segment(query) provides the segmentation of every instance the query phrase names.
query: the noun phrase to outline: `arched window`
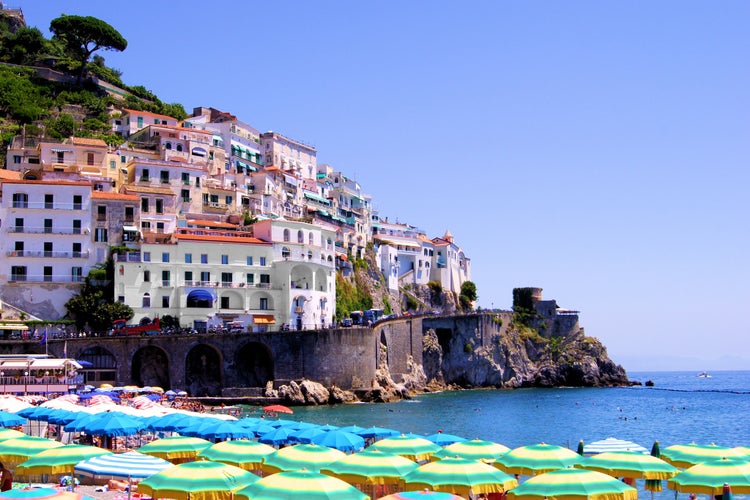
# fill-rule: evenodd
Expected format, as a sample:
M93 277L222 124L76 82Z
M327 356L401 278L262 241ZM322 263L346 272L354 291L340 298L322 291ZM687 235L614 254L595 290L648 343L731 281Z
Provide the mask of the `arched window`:
M308 260L312 260L313 256L312 250L311 252L309 249L307 254Z
M172 149L172 146L171 142L167 142L165 146L165 149L170 150Z
M285 242L289 242L290 240L290 233L289 229L284 229L283 236L283 241Z
M282 250L282 258L286 259L290 258L291 254L291 252L289 248L287 247L283 247Z
M300 243L304 243L304 234L302 230L299 230L298 233L297 238L297 242Z
M327 261L330 263L332 263L332 257L330 254L327 258Z
M176 150L179 152L182 152L183 150L183 148L181 144L177 144L176 146Z
M150 294L146 292L143 296L142 301L142 307L145 308L150 308L151 306L151 301Z
M308 244L312 246L314 243L314 236L312 232L310 232L308 236Z

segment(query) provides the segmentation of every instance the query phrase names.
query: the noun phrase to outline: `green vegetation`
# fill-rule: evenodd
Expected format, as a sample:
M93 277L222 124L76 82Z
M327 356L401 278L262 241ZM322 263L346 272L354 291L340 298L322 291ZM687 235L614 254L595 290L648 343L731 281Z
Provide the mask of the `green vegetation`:
M354 273L354 283L350 282L338 271L336 277L336 321L349 317L350 312L358 310L363 311L372 308L373 301L367 289L358 277L357 273Z
M411 295L406 295L405 302L405 306L407 311L416 311L418 308L419 304L416 298Z
M559 336L554 336L549 339L548 347L550 354L553 360L557 360L562 352L563 348L562 342L563 338Z
M389 315L393 312L391 303L390 302L389 298L387 295L383 295L383 314L385 315Z
M547 339L543 338L538 331L530 327L524 325L520 325L518 329L519 338L523 341L530 341L535 344L547 343Z
M514 315L513 322L520 325L529 326L536 317L537 316L532 299L533 289L529 288L513 288L513 307Z
M462 283L461 290L459 296L459 302L463 310L468 311L472 310L473 304L478 298L476 286L472 281L467 281Z
M469 354L473 353L473 346L472 344L467 342L464 346L464 353Z

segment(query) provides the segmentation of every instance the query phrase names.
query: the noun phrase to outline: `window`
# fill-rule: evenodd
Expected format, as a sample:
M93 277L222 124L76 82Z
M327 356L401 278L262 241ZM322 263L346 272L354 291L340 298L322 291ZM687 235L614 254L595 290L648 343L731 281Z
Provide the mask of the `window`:
M225 202L226 204L231 206L233 202L233 196L231 196L227 195L225 198Z
M268 298L260 298L259 305L259 309L262 310L268 310Z
M155 202L155 210L157 214L162 214L163 212L163 199L156 199Z
M151 228L151 223L148 221L142 221L141 223L141 227L142 231L146 232L150 232Z
M141 212L145 213L149 212L149 202L148 198L142 198L141 201Z
M52 266L44 266L43 271L43 281L48 282L54 281L53 280L53 270Z
M111 160L110 163L110 169L115 169L116 167L116 162L115 160Z
M270 285L270 275L268 274L260 274L260 283Z
M170 254L167 252L163 252L162 255L162 260L160 260L164 263L169 263L170 261Z
M162 308L169 308L170 306L170 297L168 296L162 296Z
M125 296L123 295L119 295L117 299L118 302L123 303L125 302Z
M160 172L160 179L162 184L167 184L170 182L169 177L169 171L163 170L161 171Z
M192 263L192 255L191 253L187 253L185 254L184 255L184 262L188 264Z
M43 245L44 250L43 253L44 257L52 257L53 255L53 243L51 242L44 242ZM18 248L18 244L20 243L22 247L24 242L16 242L16 251L19 252L23 253L23 248L19 249Z
M87 154L87 165L93 166L94 164L94 153L90 152L88 153Z
M72 245L72 249L73 257L75 258L79 258L82 256L81 243L73 243Z
M162 222L157 222L156 225L156 232L160 234L163 234L164 232L165 224Z
M184 281L187 283L191 283L193 280L193 275L192 271L185 271L184 274Z
M150 252L146 251L147 252L143 252L142 256L142 260L145 262L149 262L151 261L151 257Z
M227 286L231 285L231 284L233 280L233 276L231 272L223 272L222 271L221 276L222 285Z
M107 242L108 240L108 230L105 228L96 228L95 233L95 241L98 242Z
M71 278L73 282L82 282L83 280L83 268L81 267L75 266L71 268Z
M190 202L190 191L187 189L182 189L180 195L182 202L186 203L189 202Z
M297 238L297 242L300 243L304 243L304 235L303 231L299 230L298 233Z
M176 151L181 152L183 151L183 146L181 144L177 144L176 147Z
M73 198L73 209L76 210L82 210L82 196L80 195L74 195Z
M125 222L133 222L134 220L134 207L126 207L125 210Z
M266 258L264 257L260 257L259 261L260 259L259 265L262 266L266 266Z
M73 220L73 234L81 234L81 220Z
M221 256L221 264L226 265L228 264L228 255L224 254L222 255Z
M203 264L207 264L208 262L208 254L201 254L200 258L200 262Z
M150 181L150 174L149 169L145 168L143 169L142 170L141 177L141 181L148 182Z
M289 248L287 247L283 247L282 250L282 258L287 259L289 259L291 255L291 252Z
M202 271L200 274L202 283L209 283L211 278L210 272L206 271Z
M14 155L13 158L13 163L16 164L20 164L21 162L21 156L19 155Z
M143 117L137 117L137 127L140 128L138 129L143 128L144 122Z
M251 256L247 256L246 259L246 265L251 266L253 265L253 257Z
M54 207L54 195L52 194L45 194L44 199L45 209L53 209Z
M220 300L220 308L224 309L228 309L230 308L230 304L229 297L221 297Z
M185 172L181 174L182 183L185 185L189 185L190 183L190 174L186 172Z
M246 276L246 283L249 285L253 285L254 283L254 274L252 273L247 273Z
M150 271L148 270L144 270L143 273L143 281L146 282L150 282Z
M290 233L289 229L284 229L283 236L283 241L285 242L289 242L290 240Z
M11 281L27 281L27 270L26 266L11 266Z
M13 208L28 208L28 195L24 193L13 193Z
M314 235L311 231L308 236L308 243L311 247L314 243Z
M107 215L106 210L106 206L104 205L98 205L97 208L97 220L100 221L106 221L107 217L105 216Z
M145 293L143 296L142 301L142 307L145 308L150 308L151 306L151 302L150 295L149 293Z
M171 272L168 270L163 270L161 274L162 278L162 286L170 286L171 276Z
M51 219L44 219L44 233L52 233L53 227L53 220Z

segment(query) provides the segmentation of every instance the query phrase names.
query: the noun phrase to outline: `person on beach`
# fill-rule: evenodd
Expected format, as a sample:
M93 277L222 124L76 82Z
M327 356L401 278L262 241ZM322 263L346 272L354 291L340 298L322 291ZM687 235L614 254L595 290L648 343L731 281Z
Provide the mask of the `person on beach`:
M13 476L10 470L5 468L4 464L0 463L0 490L2 492L11 490L13 485Z

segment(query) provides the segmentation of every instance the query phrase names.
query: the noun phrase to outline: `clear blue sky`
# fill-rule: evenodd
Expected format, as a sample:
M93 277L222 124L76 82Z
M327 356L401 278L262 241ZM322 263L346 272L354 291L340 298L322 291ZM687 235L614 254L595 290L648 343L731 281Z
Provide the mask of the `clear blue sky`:
M383 215L422 227L432 238L450 230L470 257L481 306L510 308L514 286L539 286L563 307L578 309L587 334L601 338L613 359L631 370L749 368L747 311L750 304L748 250L750 115L750 3L743 1L602 1L360 2L134 1L116 4L99 0L17 0L5 4L24 9L28 24L47 31L50 20L62 13L98 16L116 27L130 43L125 53L103 52L108 64L122 71L125 83L145 85L166 102L181 102L189 112L194 106L211 106L230 112L262 131L273 130L317 146L319 162L329 163L358 180Z

